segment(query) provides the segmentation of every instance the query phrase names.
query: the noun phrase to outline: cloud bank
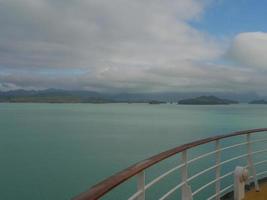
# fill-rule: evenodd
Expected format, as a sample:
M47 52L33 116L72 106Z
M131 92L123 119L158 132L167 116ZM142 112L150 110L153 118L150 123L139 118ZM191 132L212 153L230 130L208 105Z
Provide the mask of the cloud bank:
M190 25L190 21L200 19L206 7L210 1L188 0L168 0L164 1L158 0L134 0L130 1L118 0L63 1L41 0L0 0L0 89L4 90L18 88L34 89L51 87L69 89L81 89L117 92L125 91L130 92L141 91L178 91L182 90L209 91L244 89L244 83L250 83L252 88L259 83L254 83L250 77L252 73L257 74L257 72L246 68L240 68L218 63L225 51L225 45L210 35L202 32ZM235 38L228 55L238 63L255 64L245 53L253 53L255 46L250 42L265 37L263 33L239 35ZM265 62L263 57L261 61L257 60L257 66L263 67ZM252 57L266 48L263 44ZM245 45L251 47L248 52L242 51Z
M231 47L228 53L230 58L240 64L249 67L263 69L267 69L267 58L266 54L267 50L267 33L261 32L250 32L246 33L242 33L237 35L234 39Z

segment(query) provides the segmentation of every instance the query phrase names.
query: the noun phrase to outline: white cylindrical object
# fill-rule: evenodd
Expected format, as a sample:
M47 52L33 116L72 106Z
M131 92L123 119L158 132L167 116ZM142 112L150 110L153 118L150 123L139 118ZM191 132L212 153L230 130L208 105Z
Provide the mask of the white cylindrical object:
M234 199L237 200L242 200L245 196L245 186L246 180L247 180L249 176L248 175L248 170L246 168L237 166L235 169L234 174Z

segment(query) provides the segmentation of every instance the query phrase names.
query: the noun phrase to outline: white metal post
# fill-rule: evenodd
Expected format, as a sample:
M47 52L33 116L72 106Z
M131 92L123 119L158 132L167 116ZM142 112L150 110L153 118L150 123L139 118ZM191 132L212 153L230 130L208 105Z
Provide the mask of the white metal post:
M254 181L256 191L259 191L259 186L256 174L256 170L253 162L252 155L251 137L251 134L247 134L247 138L246 136L247 142L247 156L248 154L247 160L248 164L248 168L252 174Z
M220 185L221 179L220 181L221 168L221 164L220 166L221 160L221 152L220 148L221 149L219 140L216 140L215 144L216 148L216 182L215 186L216 196L216 200L220 200L220 191L221 183Z
M143 171L138 174L137 175L137 190L140 191L141 191L141 193L138 197L137 200L145 200L145 172Z
M244 199L245 195L245 183L248 178L248 170L243 167L238 166L235 168L234 175L234 200L240 200Z
M184 183L182 187L182 195L181 193L182 198L180 199L185 200L192 200L192 194L191 187L187 185L188 174L187 157L187 150L186 150L181 153L182 157L181 156L182 160L183 165L184 164L181 168L181 174L182 182Z

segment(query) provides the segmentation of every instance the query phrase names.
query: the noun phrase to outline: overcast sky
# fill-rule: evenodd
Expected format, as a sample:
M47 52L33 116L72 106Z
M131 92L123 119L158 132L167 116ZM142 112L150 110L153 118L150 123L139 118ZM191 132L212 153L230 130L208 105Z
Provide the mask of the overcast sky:
M0 90L57 88L91 90L109 92L202 91L217 91L244 92L251 91L267 95L267 55L267 28L266 21L267 17L266 8L267 4L262 1L248 0L106 0L0 0Z

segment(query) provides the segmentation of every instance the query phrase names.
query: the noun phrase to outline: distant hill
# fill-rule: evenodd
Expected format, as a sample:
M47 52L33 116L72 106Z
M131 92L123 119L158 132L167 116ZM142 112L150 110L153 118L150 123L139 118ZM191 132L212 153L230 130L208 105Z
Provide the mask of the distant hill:
M225 99L221 99L217 97L213 96L201 96L199 97L193 98L181 100L178 102L179 104L194 105L223 105L235 104L239 103L236 101Z
M254 100L248 103L251 104L267 104L267 101L262 99L260 100Z
M153 100L148 102L150 104L165 104L167 102L161 101Z
M230 93L216 92L212 93L202 92L160 92L138 93L108 93L91 91L79 90L71 90L55 89L51 89L39 90L16 90L1 92L0 90L0 102L37 102L60 103L103 103L116 102L139 103L147 103L155 101L164 102L177 102L183 99L190 99L197 96L215 96L221 99L232 99L236 101L244 102L248 102L254 99L259 99L265 97L260 97L253 93Z
M131 95L125 94L118 94L100 93L92 91L76 90L72 90L50 89L43 90L17 90L2 92L0 90L0 102L23 103L148 103L152 104L165 103L162 101L158 101L155 97L149 98L145 94L139 95L129 94Z
M100 94L96 92L82 91L72 91L62 90L52 89L48 89L46 90L39 90L41 91L33 90L17 90L4 92L0 92L0 102L11 102L15 103L18 102L22 102L27 103L25 102L40 103L107 103L114 102L113 100L109 99L106 97L101 96Z

